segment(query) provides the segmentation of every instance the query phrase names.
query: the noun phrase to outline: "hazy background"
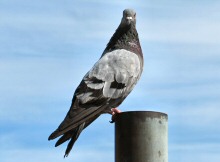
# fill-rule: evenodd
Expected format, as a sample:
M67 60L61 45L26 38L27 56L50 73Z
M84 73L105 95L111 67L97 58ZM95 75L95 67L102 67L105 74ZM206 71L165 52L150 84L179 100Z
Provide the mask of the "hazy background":
M66 144L56 148L54 147L55 141L47 141L49 134L56 129L68 111L74 91L84 75L99 58L110 38L119 24L122 16L122 11L126 8L134 8L137 13L137 27L145 59L144 71L140 81L131 94L120 107L123 111L130 110L146 110L166 112L169 116L169 162L220 162L220 156L220 25L220 1L214 0L204 0L198 1L184 0L137 0L123 1L113 0L109 1L97 0L40 0L36 1L20 0L0 0L0 162L22 162L26 161L37 162L62 161L69 162L114 162L114 124L110 124L111 116L106 114L102 116L83 132L74 147L68 158L63 160Z

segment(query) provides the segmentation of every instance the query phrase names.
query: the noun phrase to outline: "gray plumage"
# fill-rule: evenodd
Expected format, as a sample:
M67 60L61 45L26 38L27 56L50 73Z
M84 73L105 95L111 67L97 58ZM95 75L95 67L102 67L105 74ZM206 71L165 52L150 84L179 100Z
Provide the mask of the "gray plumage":
M136 14L132 9L127 9L123 11L123 16L120 24L116 31L110 40L100 59L96 63L87 73L77 88L75 92L73 97L71 106L64 120L54 132L50 135L48 139L50 140L62 135L62 136L57 142L55 146L57 146L70 139L71 139L67 147L64 157L68 156L68 155L74 144L77 139L82 131L84 129L103 113L110 113L112 108L118 107L128 95L132 90L139 79L141 75L143 68L143 57L141 47L139 41L138 34L136 30Z

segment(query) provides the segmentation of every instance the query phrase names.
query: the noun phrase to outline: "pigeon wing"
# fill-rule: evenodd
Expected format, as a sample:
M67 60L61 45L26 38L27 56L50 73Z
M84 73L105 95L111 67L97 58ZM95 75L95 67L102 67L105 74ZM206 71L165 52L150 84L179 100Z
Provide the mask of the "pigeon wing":
M100 59L93 67L85 76L76 90L72 102L72 104L65 118L56 131L52 133L49 139L53 139L63 134L68 131L73 129L85 122L104 112L110 111L111 108L116 107L124 100L131 91L136 83L140 77L142 71L141 68L141 62L139 58L135 53L123 49L119 49L107 53L100 58Z

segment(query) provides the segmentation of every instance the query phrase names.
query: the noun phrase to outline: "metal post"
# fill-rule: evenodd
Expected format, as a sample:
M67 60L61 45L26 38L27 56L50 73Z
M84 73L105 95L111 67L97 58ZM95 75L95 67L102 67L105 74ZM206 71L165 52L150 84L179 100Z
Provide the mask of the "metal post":
M162 113L158 112L144 111L134 111L132 112L126 112L120 113L115 116L115 162L168 162L168 118L167 114Z

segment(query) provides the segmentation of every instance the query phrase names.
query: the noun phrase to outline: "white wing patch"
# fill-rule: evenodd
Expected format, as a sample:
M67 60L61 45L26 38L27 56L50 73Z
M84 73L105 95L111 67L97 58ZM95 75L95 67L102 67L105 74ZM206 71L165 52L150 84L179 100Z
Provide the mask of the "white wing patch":
M86 92L88 93L80 94L77 96L78 100L79 98L82 104L83 104L95 98L90 96L92 95L92 92Z
M85 81L85 82L89 88L96 89L101 89L104 85L104 83L93 83L92 81L86 80Z

